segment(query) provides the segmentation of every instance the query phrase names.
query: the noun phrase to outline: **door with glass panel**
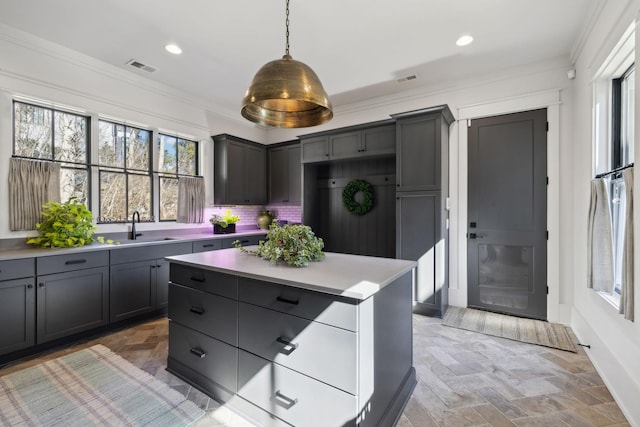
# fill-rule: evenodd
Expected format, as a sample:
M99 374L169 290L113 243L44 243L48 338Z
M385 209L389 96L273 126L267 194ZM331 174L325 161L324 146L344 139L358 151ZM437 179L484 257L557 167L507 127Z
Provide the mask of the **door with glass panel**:
M547 319L547 242L546 199L547 179L546 168L547 146L547 126L546 109L530 111L472 120L468 128L468 225L467 229L468 253L468 306L498 312L539 319Z

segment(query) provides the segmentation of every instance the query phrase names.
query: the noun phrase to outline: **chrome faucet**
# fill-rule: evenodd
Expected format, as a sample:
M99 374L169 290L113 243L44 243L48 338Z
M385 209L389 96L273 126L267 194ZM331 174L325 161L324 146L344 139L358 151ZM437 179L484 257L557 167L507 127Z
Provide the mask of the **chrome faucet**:
M134 211L132 215L132 219L131 238L132 240L136 240L138 236L142 236L142 233L136 233L136 226L135 228L136 220L136 215L137 217L138 223L140 223L140 215L138 211Z

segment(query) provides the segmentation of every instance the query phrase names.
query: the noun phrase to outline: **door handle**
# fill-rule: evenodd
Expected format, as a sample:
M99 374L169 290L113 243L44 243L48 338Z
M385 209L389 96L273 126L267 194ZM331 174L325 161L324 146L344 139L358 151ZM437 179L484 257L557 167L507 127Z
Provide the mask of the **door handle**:
M474 233L469 233L468 237L470 238L468 239L478 239L486 237L484 236L486 235L481 235Z

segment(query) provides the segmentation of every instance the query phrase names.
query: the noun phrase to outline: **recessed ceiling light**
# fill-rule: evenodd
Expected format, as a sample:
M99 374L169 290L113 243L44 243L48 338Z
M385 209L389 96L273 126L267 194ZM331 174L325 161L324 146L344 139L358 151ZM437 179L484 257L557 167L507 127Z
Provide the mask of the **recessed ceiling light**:
M165 49L169 52L173 54L178 55L182 53L182 50L178 45L174 44L167 44L165 47Z
M469 35L463 35L456 41L456 45L462 47L462 46L466 46L473 42L473 37Z

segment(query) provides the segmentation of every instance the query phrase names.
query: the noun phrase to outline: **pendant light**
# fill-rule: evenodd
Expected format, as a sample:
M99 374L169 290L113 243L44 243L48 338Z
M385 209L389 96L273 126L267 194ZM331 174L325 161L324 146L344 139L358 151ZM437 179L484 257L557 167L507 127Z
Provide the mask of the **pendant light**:
M296 128L313 126L322 124L330 120L333 116L332 107L327 95L316 73L304 63L292 59L289 53L289 0L286 0L286 46L285 55L280 59L269 62L259 69L252 81L243 99L241 113L243 117L253 122L269 126L285 128Z

